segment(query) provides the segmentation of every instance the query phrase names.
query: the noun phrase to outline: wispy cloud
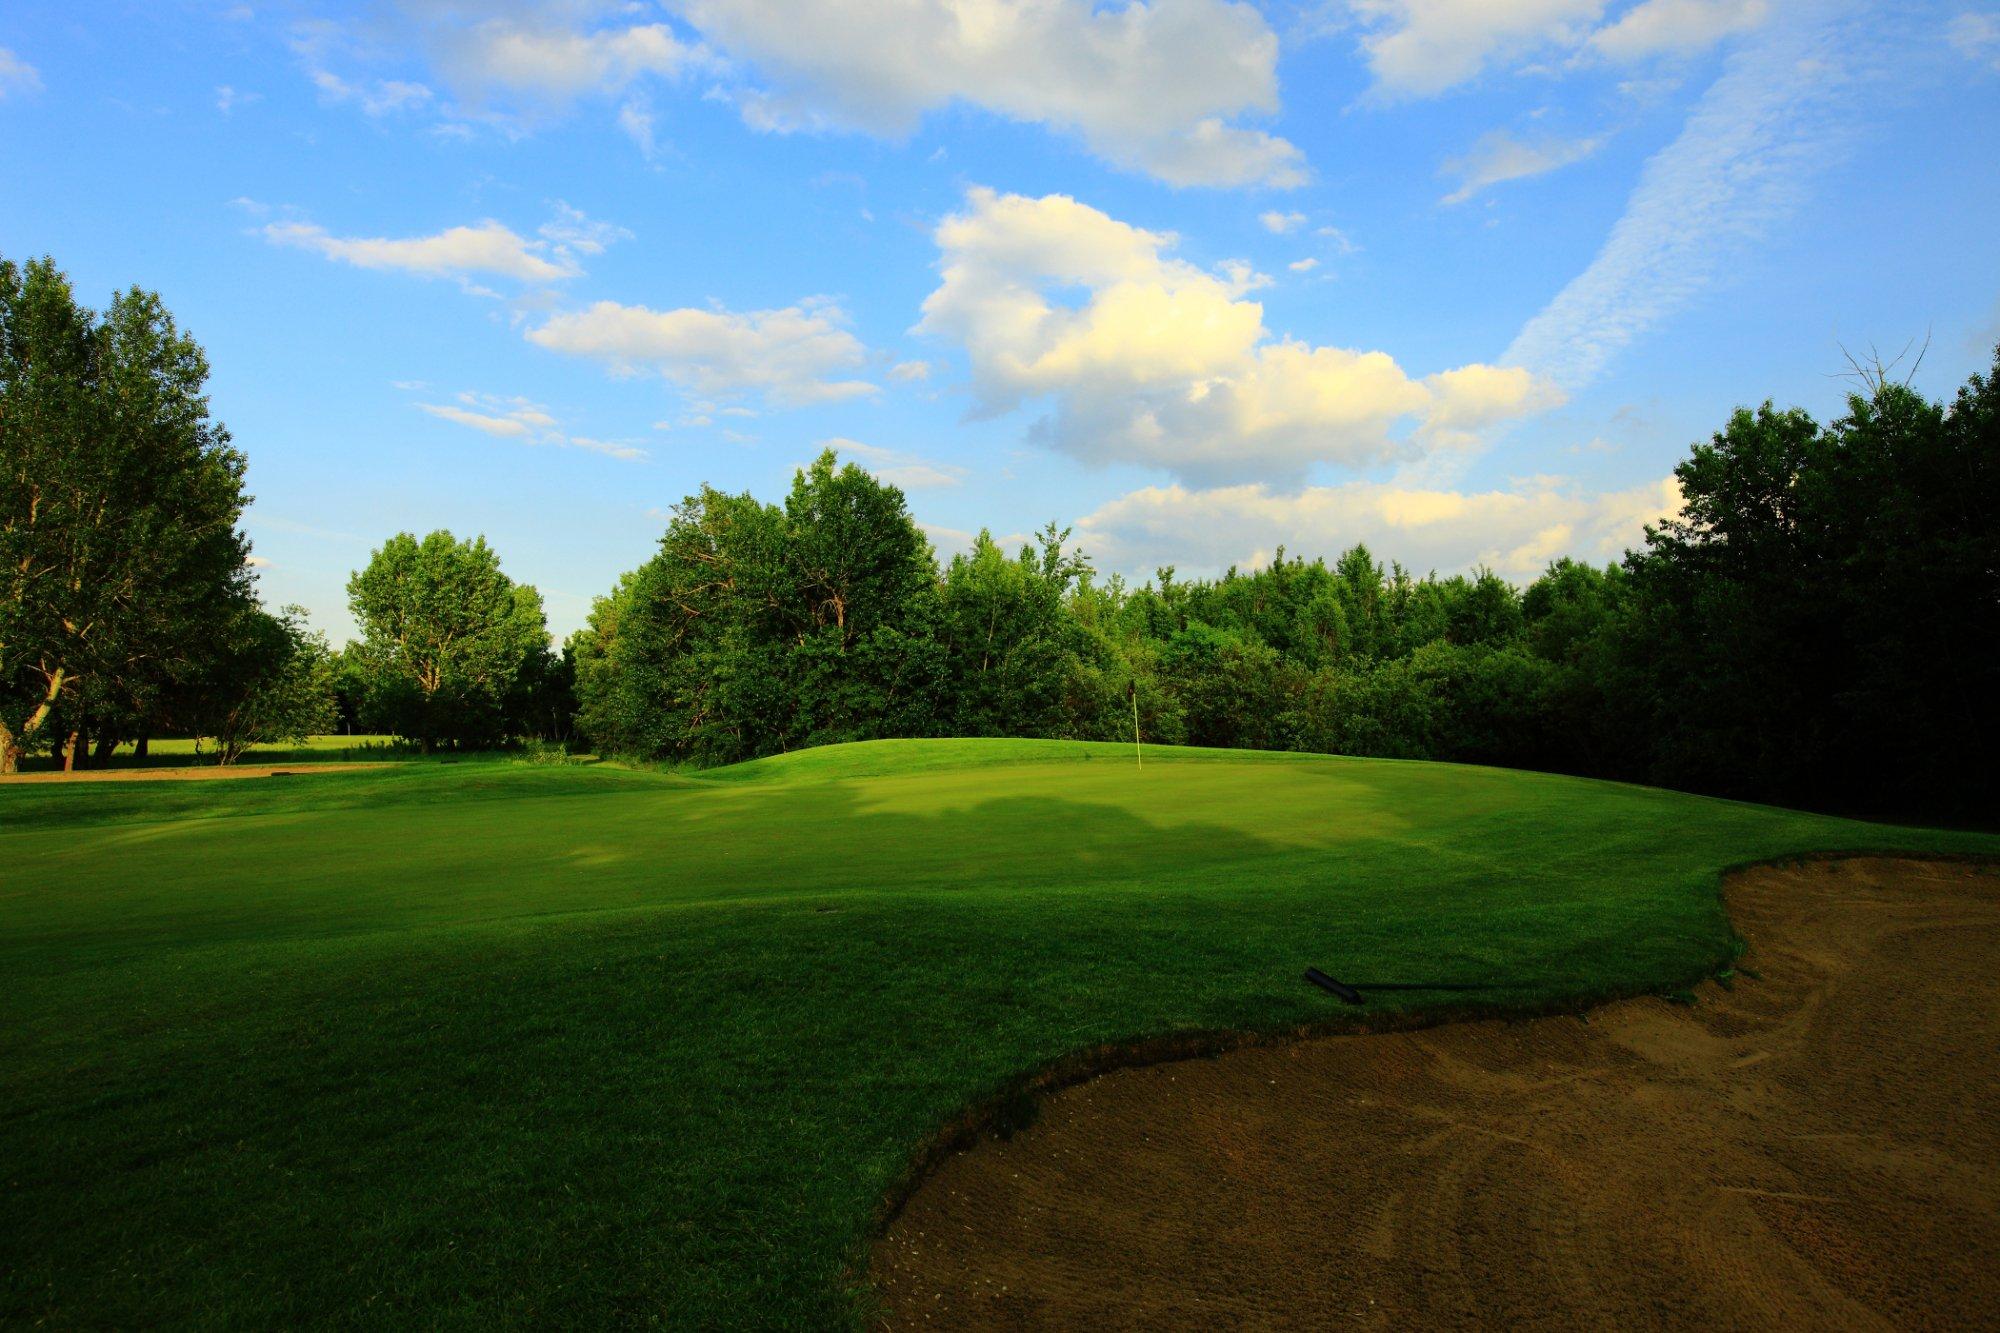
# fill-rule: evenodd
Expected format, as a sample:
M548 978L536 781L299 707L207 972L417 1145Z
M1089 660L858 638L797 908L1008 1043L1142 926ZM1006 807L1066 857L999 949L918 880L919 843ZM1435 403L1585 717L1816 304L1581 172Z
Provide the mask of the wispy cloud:
M1987 66L1989 70L2000 72L2000 13L1965 12L1955 17L1947 27L1947 37L1953 47L1966 57Z
M455 226L431 235L405 238L340 237L315 224L295 221L268 224L261 232L271 243L307 250L327 259L369 269L398 270L426 276L465 277L472 274L496 275L526 282L552 282L574 277L581 271L564 256L545 254L545 242L528 240L496 221L489 219L467 226Z
M817 298L781 309L743 312L695 308L660 310L602 300L582 310L556 314L526 335L530 341L549 350L596 359L622 374L648 368L698 394L717 396L759 392L779 407L836 401L876 393L877 386L862 380L832 378L866 362L866 348L844 326L847 319L837 303Z
M44 87L38 70L8 48L0 47L0 100L39 92Z
M269 223L259 233L273 244L307 250L326 259L368 269L401 271L422 276L455 278L479 294L494 294L468 285L472 276L496 276L527 284L547 284L581 276L580 255L594 255L633 235L627 228L592 218L559 199L552 204L556 214L539 229L539 239L529 239L492 218L427 235L400 238L336 236L317 224L295 219ZM241 200L260 212L269 209Z
M929 459L916 454L872 445L850 439L837 437L820 441L820 447L829 448L859 463L883 481L906 490L942 489L960 485L968 474L963 467Z
M262 100L260 93L238 89L230 85L218 85L215 90L215 105L217 110L226 115L241 107L251 105Z
M1481 137L1467 154L1445 161L1439 174L1459 179L1459 187L1441 200L1448 205L1463 203L1494 184L1546 174L1593 154L1604 141L1601 137L1569 140L1551 137L1522 142L1505 131L1493 131Z
M1801 3L1734 54L1696 108L1676 140L1649 160L1622 216L1594 261L1520 331L1501 363L1524 366L1572 390L1589 381L1625 346L1709 289L1730 262L1796 209L1814 172L1833 159L1849 132L1862 72L1855 64L1872 40L1842 2Z
M468 391L457 394L457 403L417 403L419 410L439 419L498 438L513 439L532 444L581 450L625 461L638 461L647 458L646 451L623 441L610 441L567 433L545 407L524 397L492 395Z

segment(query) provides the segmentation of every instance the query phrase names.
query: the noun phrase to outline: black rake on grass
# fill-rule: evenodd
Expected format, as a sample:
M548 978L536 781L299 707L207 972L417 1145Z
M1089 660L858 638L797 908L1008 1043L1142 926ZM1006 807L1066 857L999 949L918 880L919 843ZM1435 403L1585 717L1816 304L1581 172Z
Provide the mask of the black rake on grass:
M1308 967L1303 974L1306 981L1333 994L1346 1003L1358 1006L1367 1003L1363 991L1399 991L1470 992L1514 989L1519 988L1507 983L1409 982L1369 982L1347 983L1336 979L1315 967Z

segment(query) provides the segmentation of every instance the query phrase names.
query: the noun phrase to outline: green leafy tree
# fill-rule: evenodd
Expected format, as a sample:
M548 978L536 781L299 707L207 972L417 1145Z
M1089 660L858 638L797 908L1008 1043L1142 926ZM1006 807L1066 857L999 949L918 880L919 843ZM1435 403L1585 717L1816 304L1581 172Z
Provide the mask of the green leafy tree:
M335 689L336 658L322 636L305 628L303 607L289 606L274 615L256 607L244 608L221 629L208 656L208 677L185 688L186 702L171 715L193 734L213 738L218 764L233 765L250 746L279 741L301 741L334 728L339 718Z
M940 596L939 631L944 643L944 666L951 682L950 728L961 735L1060 735L1065 726L1065 690L1077 665L1083 632L1068 607L1069 596L1091 572L1087 560L1066 547L1070 533L1052 524L1010 559L983 529L969 551L955 556L945 571Z
M135 288L117 295L101 318L77 303L68 281L49 259L0 264L0 580L0 771L12 771L25 747L46 742L51 717L61 717L60 745L67 764L76 761L79 738L93 731L140 728L164 692L197 676L217 630L252 602L247 543L235 527L248 498L242 492L245 462L223 427L209 418L206 357L153 294Z
M502 572L498 558L482 537L462 542L441 529L420 540L408 532L392 537L348 583L349 606L364 636L352 651L367 687L363 714L375 725L417 741L427 752L440 742L462 746L503 740L524 679L531 681L550 645L540 597L532 586L516 584Z

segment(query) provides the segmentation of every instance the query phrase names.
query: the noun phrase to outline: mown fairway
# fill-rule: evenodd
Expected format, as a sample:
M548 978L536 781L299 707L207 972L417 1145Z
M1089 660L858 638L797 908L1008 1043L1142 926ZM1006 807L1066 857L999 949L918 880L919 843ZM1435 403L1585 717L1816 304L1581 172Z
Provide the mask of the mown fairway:
M1524 1008L1685 985L1727 959L1732 939L1714 892L1723 866L1793 852L1844 848L2000 850L2000 838L1885 828L1643 789L1507 771L1292 755L1154 751L1139 772L1121 747L979 740L842 746L690 778L611 769L428 765L238 782L0 786L0 1321L121 1324L182 1320L250 1326L316 1322L826 1324L865 1308L851 1274L881 1197L942 1123L1079 1047L1187 1030L1274 1029L1348 1016L1297 978L1309 962L1341 975L1518 981L1494 1001Z

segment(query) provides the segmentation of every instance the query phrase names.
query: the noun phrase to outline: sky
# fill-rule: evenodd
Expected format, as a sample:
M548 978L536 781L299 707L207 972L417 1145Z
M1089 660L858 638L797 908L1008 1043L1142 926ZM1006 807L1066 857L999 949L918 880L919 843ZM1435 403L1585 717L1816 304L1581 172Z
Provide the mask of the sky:
M538 586L558 637L652 550L674 506L704 483L779 501L797 467L829 446L900 487L943 558L984 528L1011 544L1053 520L1107 573L1209 575L1290 553L1331 557L1358 541L1420 573L1489 568L1524 582L1557 556L1614 560L1677 502L1672 467L1744 404L1842 411L1848 354L1927 347L1913 383L1939 397L1991 362L2000 334L2000 5L1851 0L379 0L375 3L11 0L0 6L0 257L54 256L93 306L131 284L157 291L210 356L212 408L249 459L249 532L266 601L299 604L338 643L351 633L344 583L396 531L484 534L512 577Z

